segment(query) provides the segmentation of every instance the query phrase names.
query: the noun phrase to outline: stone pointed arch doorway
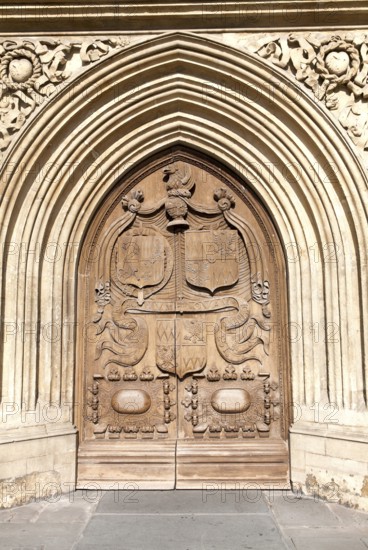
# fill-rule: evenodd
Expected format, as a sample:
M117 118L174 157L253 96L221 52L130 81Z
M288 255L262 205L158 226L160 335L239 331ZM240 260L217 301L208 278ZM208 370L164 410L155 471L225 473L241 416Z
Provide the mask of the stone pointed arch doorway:
M226 483L230 486L250 482L265 486L285 485L289 479L288 451L289 355L287 340L286 268L279 240L270 215L245 182L229 170L207 156L179 146L153 157L133 170L103 199L87 233L79 263L78 293L77 384L77 417L80 431L78 458L78 486L94 482L107 489L134 483L140 488L201 488L205 482Z

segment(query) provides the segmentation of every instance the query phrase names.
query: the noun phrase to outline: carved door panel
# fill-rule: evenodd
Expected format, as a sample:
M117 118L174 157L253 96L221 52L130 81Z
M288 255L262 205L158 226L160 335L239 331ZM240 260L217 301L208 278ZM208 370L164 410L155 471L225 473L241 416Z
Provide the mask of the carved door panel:
M83 405L79 415L81 438L78 465L78 483L98 482L107 489L133 482L142 488L201 487L205 481L234 483L256 481L262 484L287 482L288 469L286 397L288 353L282 329L285 322L285 278L283 262L272 225L250 191L245 189L236 179L202 159L197 159L187 152L178 152L153 163L129 178L98 214L87 236L79 280L82 310L78 344L78 357L83 368L79 391Z

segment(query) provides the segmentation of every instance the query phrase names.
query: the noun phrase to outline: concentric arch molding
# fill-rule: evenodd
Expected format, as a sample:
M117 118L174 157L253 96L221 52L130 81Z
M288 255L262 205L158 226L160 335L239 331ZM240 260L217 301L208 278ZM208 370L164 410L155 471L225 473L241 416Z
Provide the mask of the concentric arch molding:
M355 31L351 33L277 33L224 33L212 36L215 40L230 44L237 49L249 51L282 70L295 82L304 89L320 104L328 110L361 154L364 164L368 167L368 36L362 32ZM125 34L120 36L40 37L36 39L25 36L21 39L10 37L0 41L0 76L2 84L0 92L0 160L18 133L25 129L30 118L45 107L49 99L60 93L70 81L105 58L132 44L153 38ZM81 86L80 93L85 93Z
M2 319L8 328L38 326L43 330L63 324L62 338L24 338L21 330L14 330L2 347L3 399L19 402L27 410L33 410L36 402L62 404L73 400L73 378L76 370L73 335L77 289L75 283L76 264L86 230L103 199L132 168L164 150L181 145L206 154L232 168L259 197L272 216L285 251L300 250L300 254L288 262L288 290L291 326L300 330L291 347L293 398L301 407L303 418L313 419L313 403L337 403L340 424L363 426L367 423L366 383L368 372L366 359L368 299L366 232L367 203L365 199L367 176L351 142L332 118L297 82L258 56L211 40L186 33L170 33L122 49L79 75L49 101L28 123L28 131L20 133L8 152L7 163L0 171L2 189L0 242L7 244L0 251L3 266L0 302ZM28 249L19 248L24 241Z

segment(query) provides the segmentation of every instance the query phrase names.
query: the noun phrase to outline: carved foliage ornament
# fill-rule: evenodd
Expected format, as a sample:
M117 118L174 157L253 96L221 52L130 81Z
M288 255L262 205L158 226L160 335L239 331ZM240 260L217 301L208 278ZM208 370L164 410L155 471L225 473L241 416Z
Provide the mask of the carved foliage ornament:
M99 60L113 50L127 45L127 38L112 38L106 39L88 39L81 41L72 41L47 38L36 41L11 39L0 41L0 152L6 151L13 137L24 125L27 120L36 109L45 104L48 98L62 89L63 84L76 70Z
M293 73L296 79L310 88L317 99L324 102L327 108L331 110L348 133L353 142L363 150L368 150L368 111L367 107L368 91L368 36L364 35L328 36L309 35L305 37L291 34L271 40L266 39L255 48L258 55L270 61L274 64Z

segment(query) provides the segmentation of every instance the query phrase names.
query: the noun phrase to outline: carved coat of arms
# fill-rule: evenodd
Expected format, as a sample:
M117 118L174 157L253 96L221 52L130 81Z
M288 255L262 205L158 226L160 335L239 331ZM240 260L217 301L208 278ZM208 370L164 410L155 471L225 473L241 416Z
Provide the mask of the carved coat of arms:
M181 379L189 373L199 372L205 367L207 359L207 352L205 336L204 325L200 319L190 318L189 317L163 320L157 321L156 330L156 338L157 342L156 351L156 362L158 367L162 370L176 375Z
M185 269L187 282L197 287L205 288L213 292L217 289L235 284L238 280L239 274L239 263L238 240L237 231L233 230L209 230L195 231L186 231L185 238Z
M116 262L116 271L117 279L123 284L129 284L141 289L147 286L151 286L158 285L162 280L164 276L164 255L165 241L163 237L159 235L126 235L120 241L117 249Z

